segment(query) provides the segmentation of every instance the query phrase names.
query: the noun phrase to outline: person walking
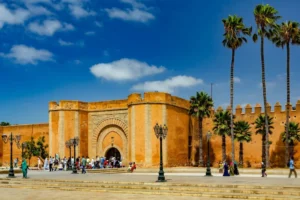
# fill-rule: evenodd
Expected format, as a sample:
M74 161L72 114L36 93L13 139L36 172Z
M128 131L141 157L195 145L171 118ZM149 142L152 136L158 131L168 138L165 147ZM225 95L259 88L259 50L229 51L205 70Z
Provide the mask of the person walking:
M289 170L290 168L289 178L290 178L293 171L294 174L296 179L297 177L297 173L294 166L294 159L295 158L291 157L289 163Z
M25 161L24 157L21 165L23 176L23 178L27 178L27 172L28 166L26 160Z
M40 170L41 161L39 157L38 158L38 170Z
M82 163L82 174L85 174L86 173L86 169L85 169L87 161L86 160L84 156L83 156L81 161Z
M14 161L14 167L17 168L18 163L18 159L17 157Z
M53 167L52 169L53 163L53 159L50 155L49 162L49 170L50 172L53 171Z
M262 177L265 177L266 176L267 178L266 167L264 163L264 162L261 163L262 173Z

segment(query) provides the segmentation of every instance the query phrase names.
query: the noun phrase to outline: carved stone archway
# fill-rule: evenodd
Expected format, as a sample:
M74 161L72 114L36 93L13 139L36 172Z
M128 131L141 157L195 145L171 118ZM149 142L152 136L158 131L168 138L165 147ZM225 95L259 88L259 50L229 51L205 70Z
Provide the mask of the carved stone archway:
M123 160L124 160L124 155L123 157L124 153L121 148L117 145L113 145L115 146L110 146L106 147L103 151L104 153L104 157L108 151L109 150L112 148L116 148L120 153ZM110 158L105 158L108 159Z
M93 132L92 139L92 148L94 148L96 147L97 139L99 135L99 134L105 127L109 126L113 126L113 125L121 128L125 134L126 138L128 137L128 128L126 124L120 119L116 118L108 118L110 119L106 119L100 122L98 126L97 126Z
M126 136L124 132L120 127L112 125L111 125L107 127L106 127L100 132L98 133L98 137L96 140L97 142L95 150L96 150L96 155L103 156L105 155L106 151L105 149L110 148L112 147L110 146L109 146L104 149L103 150L102 142L107 135L112 132L114 132L118 134L121 137L123 145L123 149L119 147L117 148L120 152L124 160L127 160L128 154L128 147L127 149L128 144ZM114 147L116 146L115 144Z

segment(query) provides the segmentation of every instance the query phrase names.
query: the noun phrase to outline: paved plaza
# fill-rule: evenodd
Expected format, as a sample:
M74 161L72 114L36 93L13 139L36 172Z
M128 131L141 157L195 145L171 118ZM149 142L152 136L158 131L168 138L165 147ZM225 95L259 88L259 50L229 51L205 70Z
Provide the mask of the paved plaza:
M110 191L105 188L92 188L102 182L119 187L120 184L127 185L124 183L133 184L129 187L135 187L145 185L145 187L173 187L172 184L179 185L176 187L188 187L189 183L203 188L213 186L215 191L206 191L209 193L217 192L217 190L228 190L233 188L232 195L235 191L250 190L256 190L256 186L272 195L276 197L276 192L287 189L296 195L300 195L298 191L300 187L300 179L292 178L287 178L287 175L270 175L266 178L262 178L259 174L242 174L238 176L230 177L223 177L220 173L215 173L213 177L205 177L203 173L179 173L177 172L165 174L167 181L166 183L156 183L158 174L146 171L138 173L125 173L113 174L101 173L73 174L69 171L56 171L52 172L41 170L29 170L28 174L29 178L24 182L24 186L18 186L21 182L16 185L15 183L5 184L7 175L3 174L0 175L1 182L0 186L1 197L9 199L27 200L36 199L74 199L74 200L86 198L105 198L122 200L129 199L169 199L179 200L184 199L194 200L199 199L221 199L219 198L192 196L184 196L189 193L183 188L182 195L172 195L172 190L170 194L160 195L157 194L155 189L149 192L148 188L145 194L139 194L141 191L139 187L137 194L132 190L124 188L119 188L119 192ZM16 178L10 180L15 181L23 181L21 174L16 174ZM64 185L73 185L75 189L64 188ZM257 195L264 195L250 192L248 195L252 196ZM80 183L84 189L80 190ZM292 195L288 193L284 195ZM50 186L53 182L53 187ZM232 199L236 198L225 197Z

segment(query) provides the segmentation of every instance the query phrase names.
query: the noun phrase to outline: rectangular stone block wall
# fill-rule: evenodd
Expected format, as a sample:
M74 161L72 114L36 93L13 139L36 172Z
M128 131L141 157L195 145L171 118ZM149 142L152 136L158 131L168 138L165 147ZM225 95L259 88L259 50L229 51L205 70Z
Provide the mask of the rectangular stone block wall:
M49 144L49 136L48 138L49 132L49 125L47 124L34 124L30 125L24 125L8 126L2 127L2 133L9 135L12 131L13 135L18 134L22 135L21 136L21 141L19 142L23 142L30 141L32 136L34 138L36 142L40 136L45 136L46 143L44 144ZM1 137L1 142L3 146L3 150L2 163L5 167L10 165L10 143L3 144L2 139ZM20 162L18 163L21 164L21 154L22 150L18 148L17 147L16 143L14 141L13 146L13 159L14 159L18 157ZM33 157L30 162L30 165L33 166L38 163L37 162L37 158ZM28 162L29 164L29 159Z

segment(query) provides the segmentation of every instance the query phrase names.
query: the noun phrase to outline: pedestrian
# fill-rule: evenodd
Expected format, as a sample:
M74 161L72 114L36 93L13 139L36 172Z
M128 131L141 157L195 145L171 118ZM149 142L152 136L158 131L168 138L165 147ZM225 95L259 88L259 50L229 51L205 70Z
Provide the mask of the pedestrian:
M224 173L223 171L223 176L230 176L229 172L228 174L229 167L226 161L224 161L224 171L223 169Z
M267 178L266 167L263 161L261 164L262 173L262 177L265 177L266 176Z
M18 159L17 157L14 161L14 167L17 168L18 163Z
M86 172L85 168L86 166L87 161L86 160L84 156L83 156L81 161L82 163L82 174L85 174Z
M289 177L290 179L291 175L293 171L296 179L297 177L297 173L294 166L294 160L293 155L290 159L289 164L290 174L289 172Z
M53 163L53 159L50 155L49 162L49 170L50 172L53 171L53 167L52 169Z
M38 158L38 170L40 170L40 166L41 162L39 156Z
M44 163L44 170L48 170L49 167L48 158L45 158Z
M234 161L234 175L239 175L238 165L236 161Z
M26 160L23 158L23 161L21 165L23 176L23 178L27 178L27 170L28 168Z

